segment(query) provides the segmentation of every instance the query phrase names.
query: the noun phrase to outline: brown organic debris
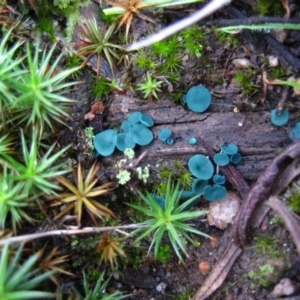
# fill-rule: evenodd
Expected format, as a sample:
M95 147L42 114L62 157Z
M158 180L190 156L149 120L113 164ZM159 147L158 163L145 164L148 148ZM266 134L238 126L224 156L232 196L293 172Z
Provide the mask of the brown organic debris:
M124 251L120 248L116 241L116 240L109 236L107 232L105 232L102 236L102 237L98 246L96 250L97 253L101 252L101 254L100 258L99 265L104 261L109 261L112 269L114 268L114 265L118 264L117 263L117 254L122 255L120 256L126 257L126 255Z
M95 114L91 113L93 112L88 112L88 113L84 115L84 119L87 120L91 121L95 118Z
M99 101L97 102L95 102L91 107L91 113L95 114L95 115L99 114L103 114L105 108L103 102Z
M199 268L200 272L204 275L207 275L210 269L210 263L207 261L201 261L199 264Z
M143 14L139 11L140 9L152 6L154 6L154 4L148 3L143 3L142 0L132 0L116 1L112 1L106 0L106 2L115 7L120 7L124 9L125 11L121 16L122 18L118 26L118 29L120 29L122 25L126 24L126 39L128 39L128 35L129 31L132 21L134 15L138 16L140 18L148 21L152 23L155 23L155 21Z
M278 198L273 196L271 196L268 201L267 204L271 206L274 211L283 219L286 227L290 233L295 244L297 249L298 255L300 258L300 228L299 223L293 215L290 210L285 203Z
M251 218L255 209L259 203L266 199L269 195L274 182L279 175L296 159L300 156L300 140L297 140L291 144L284 149L273 161L269 167L262 173L258 179L256 184L252 188L244 200L238 215L236 223L234 224L233 237L236 245L245 245L247 240L246 231Z

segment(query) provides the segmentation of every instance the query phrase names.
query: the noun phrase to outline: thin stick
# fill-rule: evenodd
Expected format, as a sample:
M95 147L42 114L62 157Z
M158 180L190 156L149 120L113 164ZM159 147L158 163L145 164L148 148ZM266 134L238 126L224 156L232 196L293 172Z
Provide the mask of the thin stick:
M132 51L137 50L141 48L146 47L152 44L160 41L186 28L194 24L204 18L210 15L214 12L226 5L228 5L232 0L213 0L205 6L195 13L182 20L177 22L174 24L169 26L157 33L143 40L133 44L127 47L126 51Z
M45 232L31 234L13 237L9 237L5 239L0 240L0 246L4 246L8 239L10 244L12 244L31 241L32 240L42 238L49 236L54 236L61 235L59 236L68 235L82 234L91 233L95 233L121 229L134 229L142 227L146 227L147 226L136 224L131 224L129 225L118 226L102 227L86 227L81 229L63 230L56 230Z

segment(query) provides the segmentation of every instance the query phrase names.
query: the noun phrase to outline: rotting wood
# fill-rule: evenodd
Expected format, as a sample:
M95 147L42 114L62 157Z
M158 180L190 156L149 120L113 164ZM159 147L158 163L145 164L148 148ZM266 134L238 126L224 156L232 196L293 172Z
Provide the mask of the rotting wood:
M256 180L260 174L272 161L275 156L277 151L290 143L286 129L273 126L270 122L270 111L263 111L247 113L236 113L227 110L223 112L212 112L210 111L200 114L195 113L186 109L180 105L176 105L172 101L168 100L153 102L140 102L130 97L122 95L115 95L109 108L106 117L106 122L108 127L119 127L122 121L126 119L130 112L135 111L141 111L147 113L153 117L155 124L152 130L156 139L149 146L141 147L140 151L137 149L138 154L142 151L148 150L148 156L144 163L153 163L153 157L156 160L166 160L170 163L175 160L187 161L193 155L201 153L207 155L207 151L200 145L193 146L188 143L189 138L193 136L200 137L211 147L216 151L219 151L219 146L226 142L233 142L237 144L243 157L242 162L236 167L244 178L250 180ZM158 140L158 133L163 127L167 127L173 132L173 136L175 143L171 146ZM103 163L109 162L112 158L102 158ZM243 119L243 126L238 125Z

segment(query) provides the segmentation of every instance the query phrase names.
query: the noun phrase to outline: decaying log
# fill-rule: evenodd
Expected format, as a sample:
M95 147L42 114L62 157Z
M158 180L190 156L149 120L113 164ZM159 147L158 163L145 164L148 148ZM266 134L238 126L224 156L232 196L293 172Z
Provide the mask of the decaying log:
M173 160L180 160L187 161L193 155L201 153L207 154L204 148L200 144L193 146L188 143L189 138L193 136L199 136L216 151L219 151L219 146L224 143L233 142L237 144L243 157L242 161L237 168L245 179L252 180L256 180L260 174L271 162L281 148L290 143L287 133L285 128L273 126L270 121L270 114L269 110L249 113L235 113L228 109L221 112L215 112L212 106L207 112L199 114L193 112L180 105L175 104L169 100L165 100L153 102L141 102L129 97L122 95L115 95L107 113L106 120L108 127L113 127L118 128L123 120L125 120L130 112L135 111L140 111L145 112L153 117L155 124L152 130L156 139L148 146L141 147L140 151L149 150L146 162L153 164L154 160L166 160L170 162ZM158 139L158 134L161 129L167 127L173 132L173 137L176 142L172 145L165 144ZM104 163L112 158L104 158ZM243 122L243 126L239 126L239 122Z

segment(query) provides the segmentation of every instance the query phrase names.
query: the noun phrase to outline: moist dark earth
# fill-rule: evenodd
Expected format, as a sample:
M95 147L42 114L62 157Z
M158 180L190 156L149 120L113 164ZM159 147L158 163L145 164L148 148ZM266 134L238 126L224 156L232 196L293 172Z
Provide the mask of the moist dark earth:
M92 67L87 66L79 79L80 83L70 93L70 98L76 100L67 123L68 127L62 128L57 138L61 147L72 144L73 153L65 158L82 162L85 170L89 169L94 162L98 161L102 167L99 177L102 182L114 179L114 164L122 158L122 153L117 153L107 158L95 158L86 146L84 131L85 127L93 127L96 133L108 128L118 127L130 112L138 110L150 114L156 122L153 128L155 139L150 145L136 149L136 157L147 150L147 156L140 162L140 166L157 165L173 168L174 162L179 160L186 164L191 156L198 153L207 154L203 145L192 146L187 143L187 137L191 134L200 138L216 152L222 143L235 142L244 158L236 168L250 188L279 152L291 142L288 134L290 126L276 127L269 120L270 110L281 103L289 108L291 115L290 125L299 120L299 98L290 87L279 85L269 86L265 95L262 78L264 72L271 73L272 69L268 64L268 56L277 56L283 73L297 77L300 70L300 31L284 31L285 38L279 41L274 33L244 30L233 36L239 43L220 40L212 28L239 19L248 21L258 16L254 9L256 1L236 1L198 23L199 29L204 31L203 50L200 57L189 56L180 72L180 81L172 86L173 91L163 88L158 100L145 100L140 92L125 88L122 94L112 93L102 99L97 99L91 94L92 84L96 75ZM76 276L59 275L59 280L67 299L68 290L72 284L80 288L82 281L81 272L83 267L94 281L103 269L112 276L108 292L119 291L132 295L127 299L151 300L192 299L225 251L232 238L232 223L222 229L209 224L205 217L192 222L196 228L212 236L212 240L194 236L195 245L188 244L189 256L182 264L173 252L165 263L154 258L152 253L146 254L152 238L144 240L137 246L132 246L132 237L121 242L127 257L118 259L118 266L112 271L108 263L98 266L99 255L94 252L100 235L79 235L77 245L72 247L75 237L57 238L50 241L72 254L66 268ZM248 240L223 283L208 299L276 299L271 290L283 278L289 278L299 285L300 275L300 261L290 234L282 223L273 221L276 214L261 204L256 211L252 229L247 233ZM106 200L110 209L117 214L116 224L131 224L135 218L126 203L137 197L133 192L137 189L142 191L151 190L160 179L157 175L158 171L152 170L150 181L146 184L134 182L126 186L119 185ZM156 20L156 25L140 19L134 19L130 34L131 38L140 39L190 14L203 5L196 4L185 7L149 12L149 16ZM202 114L191 113L182 101L175 101L175 93L185 94L189 87L201 84L210 90L214 99L208 111ZM239 68L231 62L237 59L246 59L250 64L254 74L251 79L256 88L248 95L233 77ZM85 115L96 100L102 100L106 109L92 121L85 120ZM157 138L159 130L166 126L172 130L176 142L171 146L162 143ZM119 62L117 77L137 82L139 75L135 69L128 70ZM290 19L300 19L300 3L284 0L291 9ZM84 7L82 14L90 17L99 6L93 3L91 7ZM272 246L261 249L258 245L262 239L273 239ZM260 267L270 265L274 267L272 274L262 274ZM86 215L81 222L83 227L94 226ZM209 209L209 204L203 200L196 209ZM282 9L277 18L283 23L286 11ZM230 183L228 189L238 193L235 186ZM300 294L296 292L290 299L300 299ZM258 276L250 279L249 274L251 270ZM169 244L166 238L163 243ZM103 71L105 76L111 76ZM269 284L263 284L266 279Z

